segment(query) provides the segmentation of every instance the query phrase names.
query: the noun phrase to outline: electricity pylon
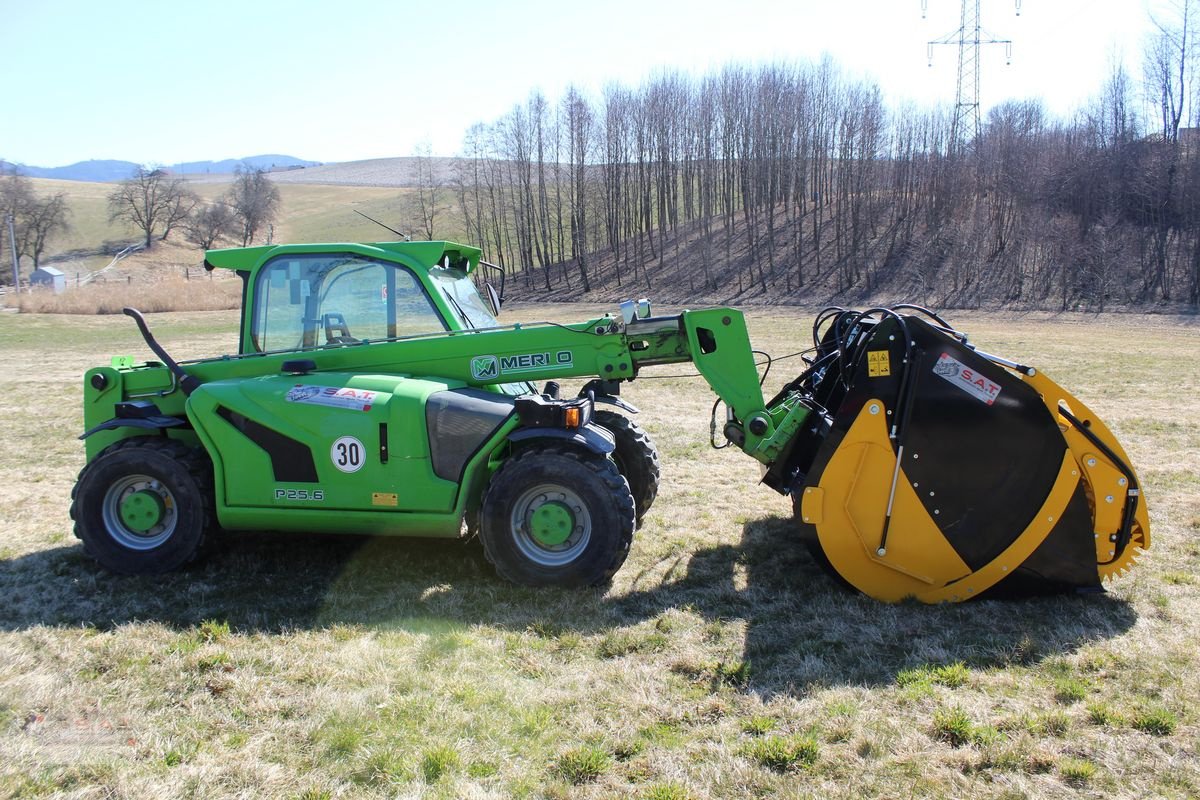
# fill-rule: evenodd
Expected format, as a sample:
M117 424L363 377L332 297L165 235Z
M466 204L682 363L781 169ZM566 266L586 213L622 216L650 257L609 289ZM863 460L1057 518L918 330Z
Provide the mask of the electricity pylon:
M1005 44L1006 63L1011 63L1012 49L1012 40L998 38L983 30L981 25L980 0L961 0L960 28L940 38L927 42L927 56L931 67L934 45L958 45L958 66L955 110L952 124L950 148L952 152L961 152L965 145L977 143L981 132L980 105L980 51L982 45ZM928 0L922 0L922 17L927 10ZM1015 0L1016 14L1020 14L1021 0Z

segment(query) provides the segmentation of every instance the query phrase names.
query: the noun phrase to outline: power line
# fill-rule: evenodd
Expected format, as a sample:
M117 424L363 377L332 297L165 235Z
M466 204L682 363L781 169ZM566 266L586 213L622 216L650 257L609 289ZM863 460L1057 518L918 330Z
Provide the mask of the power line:
M15 239L14 224L14 215L8 212L6 219L11 250L13 273L13 289L14 293L20 293L19 261Z
M981 0L961 0L960 27L942 37L927 42L927 56L931 67L935 45L958 45L958 64L955 108L951 131L951 151L960 152L968 142L973 146L978 142L981 133L980 100L981 46L996 44L1005 44L1006 63L1011 63L1013 40L997 38L983 29L981 22ZM922 17L927 13L928 0L922 0ZM1020 16L1021 0L1015 0L1016 15Z

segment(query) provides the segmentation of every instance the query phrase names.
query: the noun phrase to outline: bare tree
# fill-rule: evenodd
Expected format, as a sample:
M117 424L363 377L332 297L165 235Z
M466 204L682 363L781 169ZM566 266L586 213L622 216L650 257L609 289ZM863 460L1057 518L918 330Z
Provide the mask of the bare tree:
M0 227L2 231L0 240L7 239L10 230L6 222L10 215L14 218L14 230L17 234L13 246L17 253L17 269L19 273L19 262L24 246L21 229L17 226L15 221L34 199L29 180L17 172L16 168L5 163L0 166ZM8 270L0 270L0 280L8 281L11 274ZM4 252L8 252L7 247Z
M563 104L567 121L571 219L573 231L571 253L576 262L584 291L590 291L587 256L588 245L587 234L587 182L585 169L591 140L591 131L594 120L592 111L587 102L574 86L569 86Z
M418 145L413 152L416 164L417 192L417 210L420 217L421 229L428 241L434 238L435 221L444 188L444 181L434 163L430 143L426 141Z
M15 167L5 164L0 169L0 213L7 214L16 214L21 208L33 199L33 194L30 180L19 173Z
M48 244L56 235L67 231L70 227L68 221L69 210L66 205L65 193L58 193L48 198L36 199L26 207L24 213L16 219L24 230L24 246L19 248L22 254L31 256L35 271L39 266L40 260Z
M211 249L216 242L232 234L237 228L237 221L228 205L222 201L200 206L194 209L183 223L186 239L204 250Z
M66 204L66 193L58 193L48 197L38 197L33 190L30 179L22 175L14 168L6 168L0 180L0 220L12 214L15 231L15 248L19 257L28 256L33 259L33 268L37 269L48 244L55 236L69 229L68 219L69 211Z
M1157 103L1161 117L1162 134L1165 141L1178 142L1179 129L1184 118L1186 104L1190 98L1189 86L1195 79L1197 52L1195 37L1196 15L1199 9L1197 0L1174 0L1174 19L1166 21L1151 17L1156 30L1147 45L1145 60L1147 91Z
M876 294L904 290L931 304L1001 302L1068 307L1178 299L1200 306L1200 138L1189 127L1200 123L1200 49L1194 43L1200 0L1172 0L1150 43L1143 86L1116 65L1099 95L1073 120L1054 120L1037 102L1015 100L994 109L982 140L988 147L956 153L947 109L889 109L877 86L846 76L829 58L814 64L751 66L733 64L694 79L668 72L654 75L637 88L610 84L597 104L573 88L552 103L537 91L498 120L472 128L455 189L467 229L515 273L525 266L524 287L606 288L607 282L652 281L662 271L666 291L768 292L774 289ZM1139 87L1153 107L1139 114Z
M482 124L475 124L468 130L464 144L465 155L454 162L454 186L463 220L463 225L472 240L482 246L487 242L484 226L484 202L482 194L482 175L484 158L483 141L484 137Z
M133 177L120 183L115 191L108 195L109 221L123 221L144 234L144 242L147 249L151 248L155 232L161 229L163 240L169 234L171 227L179 222L179 209L190 201L188 197L194 197L182 179L172 178L162 170L139 166Z
M165 205L162 217L163 232L159 240L165 241L173 229L186 222L192 212L200 204L200 197L195 193L187 189L183 189L173 195L170 202Z
M230 208L240 229L242 246L250 246L258 232L275 220L278 215L281 202L280 192L263 169L243 169L239 167L235 181L224 197L223 202Z

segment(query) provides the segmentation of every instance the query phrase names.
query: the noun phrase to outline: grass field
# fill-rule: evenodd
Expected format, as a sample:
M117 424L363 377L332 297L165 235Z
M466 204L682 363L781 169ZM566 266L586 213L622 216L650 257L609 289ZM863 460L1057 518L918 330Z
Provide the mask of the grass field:
M925 797L963 798L1194 797L1200 794L1200 581L1200 430L1200 329L1193 318L954 315L980 347L1042 368L1092 406L1115 430L1137 466L1151 511L1154 548L1105 595L944 606L883 605L838 589L793 538L788 500L759 485L755 461L707 445L711 394L697 377L640 380L626 390L663 455L663 487L625 566L606 590L566 591L517 589L494 578L478 544L258 534L225 536L213 553L180 574L156 578L113 577L85 559L71 532L67 500L82 459L79 375L116 353L149 357L130 322L113 317L0 314L0 502L6 523L0 550L0 797L298 797L558 798ZM231 351L236 343L234 312L154 314L157 337L179 358ZM806 346L811 315L774 310L749 314L755 345L779 356ZM549 312L554 320L584 319L595 309L564 307ZM783 361L771 373L771 390L797 369ZM515 309L510 319L545 318L544 310Z

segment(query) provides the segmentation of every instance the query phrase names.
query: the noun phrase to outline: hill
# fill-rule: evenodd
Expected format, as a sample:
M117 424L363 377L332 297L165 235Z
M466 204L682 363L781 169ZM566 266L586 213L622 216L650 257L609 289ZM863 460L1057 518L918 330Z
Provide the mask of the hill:
M272 175L272 179L281 184L345 185L353 186L398 187L415 187L417 183L417 171L418 159L414 157L396 157L327 164ZM447 158L432 158L435 178L444 185L450 177L453 159Z
M138 166L132 162L117 160L88 160L65 166L48 168L20 165L15 165L21 172L29 177L90 182L110 182L123 180L129 177Z
M319 166L321 162L309 161L285 155L269 154L236 159L226 159L218 161L205 161L183 162L166 167L169 172L187 175L210 174L232 174L240 167L244 169L262 169L270 172Z
M90 182L114 182L128 179L140 165L134 162L119 160L88 160L65 166L51 168L14 164L22 174L35 178ZM232 174L240 167L249 169L284 170L316 166L321 163L285 155L267 154L236 159L212 160L185 162L164 166L163 169L174 174L198 175L205 174Z

